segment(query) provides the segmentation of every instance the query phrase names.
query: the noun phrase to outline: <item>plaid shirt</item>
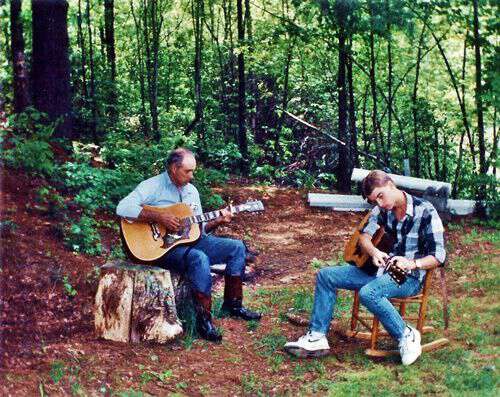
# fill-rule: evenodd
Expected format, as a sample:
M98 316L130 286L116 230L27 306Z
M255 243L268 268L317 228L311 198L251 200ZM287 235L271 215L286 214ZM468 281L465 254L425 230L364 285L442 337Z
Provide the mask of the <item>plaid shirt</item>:
M390 235L395 243L392 250L391 255L403 256L409 259L418 259L431 255L435 257L442 266L446 258L446 254L444 244L444 230L442 222L437 212L431 203L408 194L404 192L407 200L406 213L402 220L398 221L392 211L388 211L376 206L371 211L371 215L368 222L362 231L372 236L380 226L384 228L386 233ZM426 270L418 270L416 269L412 272L422 280Z

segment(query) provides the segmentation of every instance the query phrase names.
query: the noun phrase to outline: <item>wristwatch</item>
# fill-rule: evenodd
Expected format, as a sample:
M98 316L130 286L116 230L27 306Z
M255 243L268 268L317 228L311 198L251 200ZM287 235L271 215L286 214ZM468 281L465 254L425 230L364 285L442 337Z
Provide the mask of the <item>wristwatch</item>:
M419 260L417 259L414 260L415 264L415 268L417 269L421 269L421 264Z

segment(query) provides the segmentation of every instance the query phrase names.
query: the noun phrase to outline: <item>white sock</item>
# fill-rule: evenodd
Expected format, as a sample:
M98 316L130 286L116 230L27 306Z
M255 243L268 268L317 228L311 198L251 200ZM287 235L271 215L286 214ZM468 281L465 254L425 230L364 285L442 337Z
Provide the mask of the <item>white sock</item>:
M312 338L319 339L322 337L326 336L325 335L324 333L310 330L309 332L310 332Z

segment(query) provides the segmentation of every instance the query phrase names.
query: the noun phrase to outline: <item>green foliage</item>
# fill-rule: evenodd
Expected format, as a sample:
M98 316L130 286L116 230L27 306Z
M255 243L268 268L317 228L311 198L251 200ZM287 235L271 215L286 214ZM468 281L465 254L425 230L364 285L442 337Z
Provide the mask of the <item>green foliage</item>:
M10 137L8 140L12 148L4 150L4 158L7 164L15 168L21 168L32 174L43 176L50 176L55 172L54 155L49 142L57 123L51 123L47 122L47 116L43 113L39 112L32 108L28 108L23 112L18 114L10 118L10 123L16 134Z
M81 369L78 361L75 359L68 363L61 361L56 361L52 363L50 368L49 375L52 381L56 385L64 386L68 385L71 390L73 395L84 395L86 394L80 385L79 380ZM43 393L44 391L43 384L40 384L39 390L40 388Z
M261 338L260 338L256 345L260 355L269 357L282 351L283 346L286 342L286 339L280 329L277 328L268 333Z
M14 231L18 228L18 226L14 221L7 219L3 220L0 220L0 233L3 233L9 231L9 232Z
M76 193L74 201L86 210L92 212L98 209L104 209L113 211L118 201L129 193L142 178L140 174L131 170L117 169L94 168L86 164L68 162L61 167L61 173L66 187L70 189Z
M12 150L4 152L6 163L16 168L21 168L30 173L43 176L51 176L54 172L55 167L54 162L54 156L51 147L48 142L30 139L23 142L18 141Z
M259 396L259 397L268 395L269 394L267 390L268 388L264 382L253 372L242 375L241 379L241 383L243 394L246 395Z
M312 289L306 290L301 290L296 292L293 301L293 310L299 312L304 312L311 313L314 301L314 293Z
M52 380L55 384L58 384L65 375L66 370L65 366L63 362L57 361L52 364L50 371L50 376Z
M62 280L63 285L66 295L71 298L77 295L77 291L76 290L71 284L67 275L65 275Z
M195 178L194 182L200 194L200 198L205 211L221 208L225 205L224 201L220 195L211 193L211 187L222 184L227 181L228 177L227 174L214 169L198 167L195 172Z
M173 371L171 370L166 370L162 372L150 371L145 371L141 373L140 378L141 384L143 385L155 380L159 381L163 383L167 383L169 379L173 376Z
M43 205L47 206L47 212L51 217L58 218L65 218L67 214L67 206L63 197L54 189L46 186L43 186L38 189L37 194L37 201Z
M260 324L260 322L255 320L251 320L246 323L248 332L249 331L252 332L257 330Z
M74 251L91 255L100 255L102 252L101 239L99 234L95 227L96 223L94 219L86 215L83 215L78 222L73 223L65 227L64 241L67 246Z

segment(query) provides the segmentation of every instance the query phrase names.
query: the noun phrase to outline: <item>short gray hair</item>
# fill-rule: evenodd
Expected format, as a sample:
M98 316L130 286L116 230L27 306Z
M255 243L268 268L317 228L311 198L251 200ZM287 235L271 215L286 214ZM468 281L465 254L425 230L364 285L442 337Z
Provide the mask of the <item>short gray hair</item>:
M171 152L170 153L166 161L166 168L168 169L171 165L181 166L182 162L186 155L190 155L194 158L195 157L193 152L188 149L181 147L176 149Z

